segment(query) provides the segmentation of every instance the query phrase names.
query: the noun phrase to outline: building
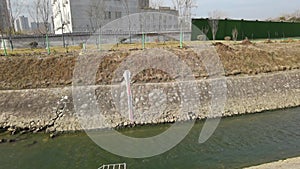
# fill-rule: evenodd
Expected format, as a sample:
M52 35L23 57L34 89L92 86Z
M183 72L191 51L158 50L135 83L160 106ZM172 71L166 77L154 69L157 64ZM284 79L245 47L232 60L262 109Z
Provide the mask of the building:
M40 26L41 23L35 22L31 22L31 30L33 31L37 30Z
M174 10L169 7L159 7L158 9L150 8L145 8L141 10L141 12L146 14L143 16L147 18L142 18L146 21L144 24L142 23L139 24L145 25L143 29L144 30L146 30L146 32L150 32L167 31L178 31L179 29L179 24L178 17L179 15L177 10ZM153 13L158 13L155 15L153 15Z
M181 18L179 11L166 7L151 8L148 0L88 0L84 1L80 0L52 0L52 4L54 29L55 34L70 33L96 33L101 28L101 33L106 36L102 36L101 41L110 43L119 39L126 39L133 43L133 39L140 40L138 37L144 33L148 34L147 37L150 37L156 41L172 39L180 39L180 32L183 32L182 36L183 40L190 40L191 30L191 22L189 19L187 24L186 19ZM94 39L95 43L99 40ZM124 17L129 15L131 17Z
M163 7L156 9L150 8L149 4L149 0L84 0L86 1L78 0L52 0L53 17L54 27L55 34L67 33L86 32L93 32L99 29L99 28L112 21L127 15L136 13L145 12L163 12L175 15L178 15L178 12L169 8ZM167 27L170 27L172 21L167 18L163 18L164 22ZM178 25L178 21L176 19L175 24L173 21L173 25ZM157 22L160 20L154 20Z
M0 30L6 31L5 30L9 29L10 25L10 17L8 9L7 2L6 0L1 0L0 3Z
M25 32L30 30L28 18L29 17L21 16L17 18L15 22L15 28L17 32Z

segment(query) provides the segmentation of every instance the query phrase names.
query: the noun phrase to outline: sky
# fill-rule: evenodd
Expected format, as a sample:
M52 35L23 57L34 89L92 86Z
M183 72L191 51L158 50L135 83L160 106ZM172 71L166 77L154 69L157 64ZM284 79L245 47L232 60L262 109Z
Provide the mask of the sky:
M200 17L206 18L210 12L215 11L215 10L220 11L225 14L227 18L235 19L264 20L270 18L275 18L284 14L291 13L295 11L300 8L300 0L193 0L197 6L193 9L192 16L195 18L202 18ZM172 6L172 0L161 0L164 6ZM22 0L29 3L33 0ZM23 15L28 15L25 9ZM18 0L11 0L16 1Z
M224 12L228 18L237 19L255 19L264 20L268 18L275 18L284 14L291 13L295 11L300 8L300 0L196 0L198 7L193 10L193 16L200 17L207 17L209 12L216 10Z

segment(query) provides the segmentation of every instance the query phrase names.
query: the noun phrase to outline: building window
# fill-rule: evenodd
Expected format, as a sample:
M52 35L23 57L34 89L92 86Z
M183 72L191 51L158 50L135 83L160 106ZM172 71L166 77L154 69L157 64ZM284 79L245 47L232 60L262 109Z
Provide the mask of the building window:
M115 12L116 19L121 18L122 17L122 13L120 12Z
M109 11L105 11L105 19L111 19L111 12Z

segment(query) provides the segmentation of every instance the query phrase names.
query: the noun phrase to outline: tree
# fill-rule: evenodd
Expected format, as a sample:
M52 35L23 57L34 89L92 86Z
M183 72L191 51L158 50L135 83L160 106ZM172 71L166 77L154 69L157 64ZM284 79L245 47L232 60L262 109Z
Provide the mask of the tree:
M103 26L105 18L105 10L106 6L105 4L105 0L92 0L90 3L89 7L86 12L88 16L90 21L90 25L93 32L95 32Z
M10 13L10 19L11 25L10 32L13 33L16 31L15 28L15 22L18 17L19 17L23 10L25 5L24 2L25 1L15 0L8 0L8 4Z
M286 21L286 17L284 16L282 16L278 18L280 19L278 20L282 21Z
M223 18L222 17L226 16L225 15L223 12L215 10L216 11L214 11L210 13L209 14L209 25L210 25L213 38L214 41L216 38L216 36L218 29L219 20Z
M300 10L299 9L295 11L292 15L297 18L300 18Z
M150 0L150 6L156 9L158 9L161 5L162 7L164 3L163 2L165 1L161 0Z
M205 26L206 27L202 27L201 31L207 36L208 30L209 32L209 27Z
M125 11L128 17L128 24L129 32L129 36L130 44L132 42L131 31L131 20L129 16L130 15L130 11L129 7L128 0L122 0L123 4L125 8Z
M300 22L300 10L298 10L300 9L296 10L293 12L288 14L284 14L276 18L271 18L268 20L273 21L285 21L296 22Z
M179 17L187 18L189 23L189 21L191 17L191 10L192 8L197 6L193 0L172 0L174 7L178 12L179 13Z
M38 8L42 22L44 26L45 31L44 33L48 34L50 30L50 26L49 21L51 13L51 7L50 3L51 4L50 0L37 0L39 1L38 5L39 4Z
M173 1L174 9L176 9L178 12L179 17L180 35L180 46L182 49L183 35L185 31L186 31L190 32L191 26L191 11L192 7L195 7L194 3L193 5L193 0L171 0Z
M37 23L37 29L38 33L43 34L48 34L50 30L50 22L49 22L51 14L51 0L34 0L28 7L28 12L33 20ZM42 23L40 26L40 22Z
M22 1L16 0L10 1L12 0L8 0L8 3L10 15L10 24L8 32L10 45L11 51L12 49L13 51L14 47L12 39L12 34L14 34L16 30L15 29L15 22L16 20L20 15L22 11L24 6L24 2Z
M238 29L235 27L232 31L232 38L235 42L237 40L238 36Z

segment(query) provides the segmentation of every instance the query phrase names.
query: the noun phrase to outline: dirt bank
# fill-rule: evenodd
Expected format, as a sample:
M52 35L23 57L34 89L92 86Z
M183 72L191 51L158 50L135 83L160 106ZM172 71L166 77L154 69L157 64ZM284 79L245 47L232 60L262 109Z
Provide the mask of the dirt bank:
M71 86L74 68L79 51L69 55L53 55L49 56L43 55L34 56L30 55L26 56L18 56L0 57L0 89L21 89L44 88L49 88L67 86ZM220 43L214 44L216 50L224 67L226 76L233 76L243 74L251 75L255 74L290 70L295 69L299 69L300 65L300 42L296 41L289 43L263 43L249 44L245 45L240 43L227 42L226 44ZM122 50L111 51L99 66L96 79L98 84L111 84L112 74L118 66L133 50ZM168 50L178 55L181 60L185 61L192 71L196 79L202 79L208 76L202 64L201 56L196 55L189 49L169 48ZM145 70L133 78L133 82L165 82L175 80L159 70ZM161 47L164 48L163 44Z

